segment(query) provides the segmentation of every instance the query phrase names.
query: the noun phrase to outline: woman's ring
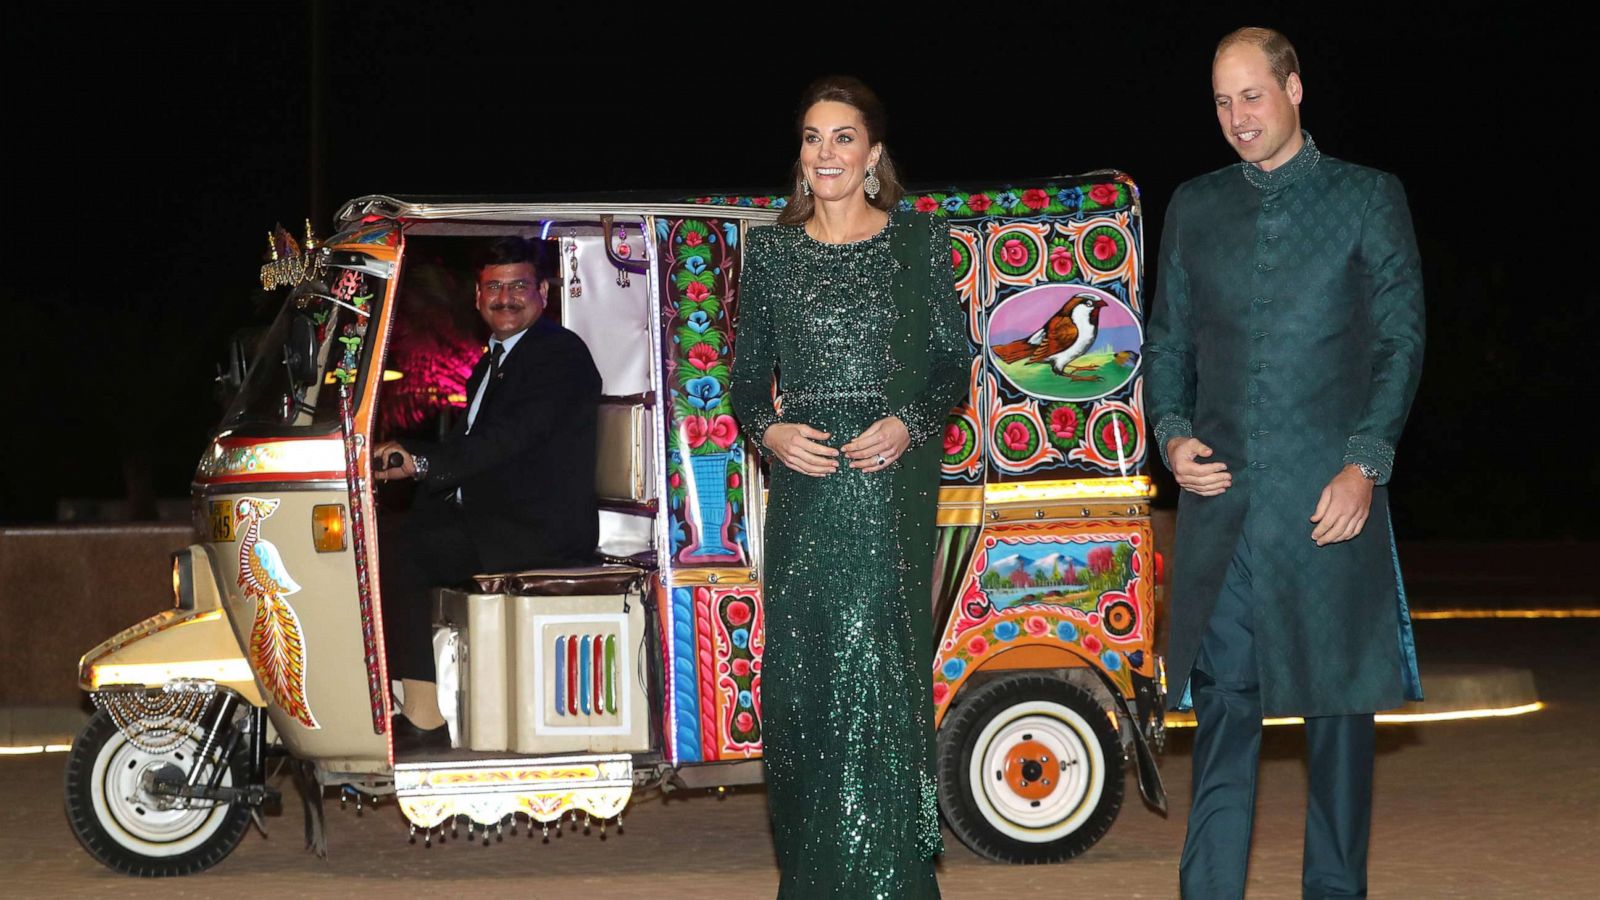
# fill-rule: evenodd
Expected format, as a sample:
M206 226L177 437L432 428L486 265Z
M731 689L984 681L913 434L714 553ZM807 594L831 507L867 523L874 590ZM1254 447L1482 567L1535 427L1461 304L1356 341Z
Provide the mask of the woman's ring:
M888 462L886 458L883 454L879 453L876 457L877 464L881 466L886 466Z

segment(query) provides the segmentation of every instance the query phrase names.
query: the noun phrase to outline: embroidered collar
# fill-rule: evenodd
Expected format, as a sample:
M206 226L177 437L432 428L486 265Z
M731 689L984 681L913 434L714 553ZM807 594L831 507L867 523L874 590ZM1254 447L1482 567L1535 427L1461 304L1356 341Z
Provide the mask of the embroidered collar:
M1302 130L1303 146L1289 161L1270 171L1264 171L1252 164L1240 161L1239 165L1246 179L1255 187L1264 192L1273 192L1286 187L1300 180L1310 173L1320 160L1322 156L1309 132Z

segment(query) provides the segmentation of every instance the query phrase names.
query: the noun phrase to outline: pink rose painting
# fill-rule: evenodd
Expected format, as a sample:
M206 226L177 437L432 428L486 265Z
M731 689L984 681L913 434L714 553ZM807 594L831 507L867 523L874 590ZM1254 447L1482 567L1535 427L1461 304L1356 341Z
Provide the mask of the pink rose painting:
M1097 260L1103 262L1114 258L1118 251L1118 245L1111 237L1102 234L1096 237L1093 243L1091 251Z
M1120 192L1116 185L1102 183L1091 187L1090 196L1094 202L1103 206L1113 205L1119 200Z
M952 423L947 425L944 433L943 446L945 455L952 456L960 452L965 444L964 434L959 425Z
M1028 430L1022 423L1013 421L1007 425L1003 434L1003 439L1008 449L1018 452L1023 452L1027 450L1030 440L1030 435Z
M1027 263L1028 251L1023 241L1019 239L1013 238L1007 240L1002 244L1001 251L1002 258L1006 264L1015 267L1019 267Z
M1056 246L1051 249L1049 256L1049 264L1053 273L1059 277L1069 277L1073 269L1073 259L1072 248L1065 246Z
M692 449L698 448L705 443L709 435L710 423L702 416L688 416L683 421L683 433L688 446Z
M1053 434L1058 438L1069 439L1076 435L1080 417L1078 411L1071 407L1062 406L1051 411L1050 426Z
M722 414L715 417L710 424L708 434L713 443L725 450L731 447L736 440L738 435L737 425L732 417L726 414Z

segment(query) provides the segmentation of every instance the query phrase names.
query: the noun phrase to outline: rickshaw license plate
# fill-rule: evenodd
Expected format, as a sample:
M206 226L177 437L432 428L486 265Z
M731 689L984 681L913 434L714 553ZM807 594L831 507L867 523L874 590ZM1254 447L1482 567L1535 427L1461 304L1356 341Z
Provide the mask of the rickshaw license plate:
M235 521L233 504L229 501L212 501L209 505L209 515L211 526L211 541L216 542L229 542L235 540Z

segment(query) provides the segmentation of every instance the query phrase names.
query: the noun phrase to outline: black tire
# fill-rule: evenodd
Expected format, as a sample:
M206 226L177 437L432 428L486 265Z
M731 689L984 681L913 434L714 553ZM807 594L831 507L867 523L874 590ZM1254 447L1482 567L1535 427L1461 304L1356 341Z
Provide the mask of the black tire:
M189 739L162 753L150 754L129 743L104 710L97 710L75 740L66 763L65 808L72 830L87 852L110 869L137 877L161 877L193 874L208 869L227 857L240 842L250 823L250 810L242 804L221 804L208 808L188 810L162 810L152 797L137 788L140 771L168 763L186 771L198 747ZM243 756L235 756L221 784L242 785L246 779Z
M945 819L958 838L975 853L993 861L1011 863L1049 863L1069 860L1087 851L1111 828L1124 798L1125 762L1118 734L1103 707L1086 691L1057 677L1028 673L1001 677L972 689L947 715L938 734L938 800Z

